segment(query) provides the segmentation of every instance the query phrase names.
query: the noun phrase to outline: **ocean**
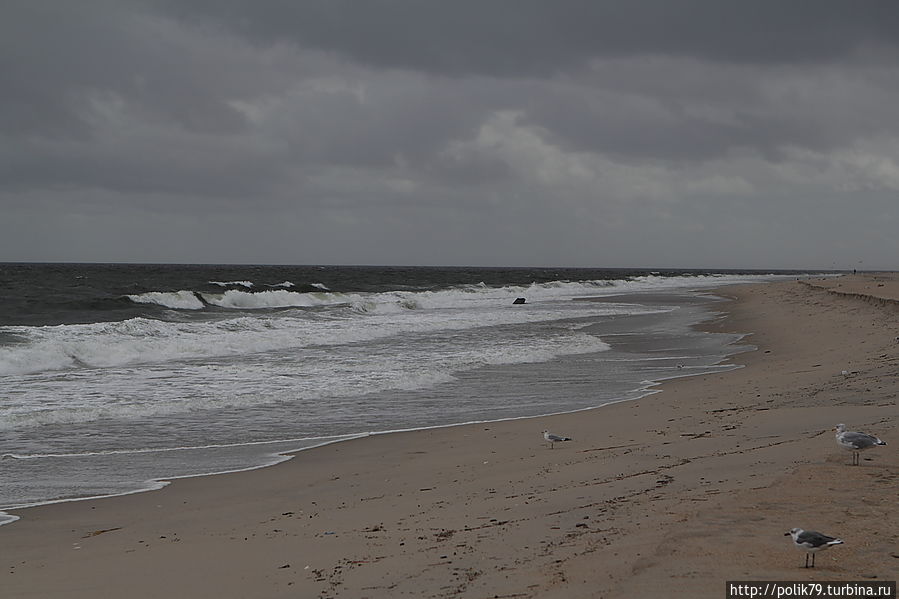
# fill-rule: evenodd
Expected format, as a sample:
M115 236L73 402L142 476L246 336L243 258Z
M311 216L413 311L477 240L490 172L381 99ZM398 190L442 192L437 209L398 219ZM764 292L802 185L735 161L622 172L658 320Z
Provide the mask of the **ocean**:
M650 271L615 269L67 264L0 264L0 509L158 488L164 479L261 467L286 459L279 453L382 432L575 411L644 396L661 380L736 367L725 358L745 349L738 335L699 333L692 325L714 317L719 299L708 291L716 286L797 276L802 273L737 271Z

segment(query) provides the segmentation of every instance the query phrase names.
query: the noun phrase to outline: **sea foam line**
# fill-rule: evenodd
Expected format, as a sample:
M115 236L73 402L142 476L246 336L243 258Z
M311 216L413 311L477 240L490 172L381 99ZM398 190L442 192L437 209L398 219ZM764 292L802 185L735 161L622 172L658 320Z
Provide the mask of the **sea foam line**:
M597 409L614 404L638 400L662 391L656 388L665 380L699 375L701 372L674 375L653 380L642 381L641 386L631 391L639 394L632 397L622 397L606 401L601 404L568 410L533 415L508 417L387 430L357 433L340 436L299 438L295 440L287 440L283 442L294 442L302 440L329 439L321 443L301 448L288 449L266 455L272 459L267 462L244 468L152 479L144 482L144 486L130 491L83 497L67 498L3 507L0 511L0 526L12 523L22 518L6 511L55 504L123 496L162 489L174 480L244 472L270 467L291 459L293 454L329 445L371 436L430 430L471 425L542 418L552 416L577 413ZM279 441L261 441L232 444L222 444L221 447L275 444ZM48 455L50 457L88 456L97 454L91 453L82 454L64 454L60 456ZM163 451L176 451L180 448L164 448ZM742 365L722 365L730 366L734 369L742 368ZM155 450L134 450L135 453ZM709 367L722 366L720 362ZM203 447L185 448L186 449L203 449Z
M17 454L11 453L3 454L0 459L17 459L22 460L52 458L65 458L120 455L145 454L184 451L196 451L200 450L258 446L320 440L341 440L348 437L353 438L366 435L371 433L347 433L349 434L292 438L286 439L241 442L237 443L212 444L197 446L184 446L157 448L123 449L87 452L43 454Z
M353 435L345 435L306 447L284 450L267 455L271 460L257 465L241 468L211 472L174 476L144 481L143 486L129 491L81 497L71 497L17 505L5 506L0 509L0 526L6 525L21 519L21 516L10 514L5 510L16 510L49 505L124 496L162 489L172 481L180 479L195 478L251 471L269 467L291 459L294 453L367 436L370 433L362 433ZM276 443L274 442L263 442L259 443L247 443L246 445L257 444ZM329 437L319 437L323 439L329 439Z

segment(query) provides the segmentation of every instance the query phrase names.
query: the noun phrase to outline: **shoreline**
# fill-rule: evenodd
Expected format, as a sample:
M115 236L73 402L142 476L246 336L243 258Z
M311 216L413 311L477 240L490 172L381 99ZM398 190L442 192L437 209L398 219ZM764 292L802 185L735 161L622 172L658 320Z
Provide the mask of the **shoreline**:
M702 366L691 367L701 371L661 375L657 373L651 378L637 382L635 387L624 392L622 397L603 401L602 403L544 413L507 416L489 419L442 423L438 424L302 438L215 445L110 451L114 454L138 454L200 451L211 449L263 446L277 447L297 443L317 441L308 445L275 449L268 453L258 454L258 463L238 468L150 478L135 484L133 489L115 492L64 496L58 498L0 506L0 526L12 524L21 518L10 513L54 504L112 498L159 490L178 480L233 474L276 466L291 459L300 453L328 445L379 435L414 432L435 429L551 417L593 410L622 402L635 401L661 392L660 386L668 381L741 368L741 365L727 363L735 356L752 350L752 346L742 346L742 340L747 335L738 335L736 339L720 347L722 353L716 362ZM713 308L713 304L724 299L714 294L716 288L698 288L681 292L692 298L687 303L705 304L703 319L691 325L690 329L703 330L704 326L722 317ZM641 301L658 293L624 291L617 295L576 298L572 301L605 303L606 302ZM71 458L94 453L28 456L22 458L11 453L3 457L10 459L30 459L34 457L52 457ZM662 292L663 305L676 305L667 295Z
M466 426L470 426L546 418L568 415L600 409L604 407L620 403L640 400L663 391L659 387L669 381L717 372L713 370L705 373L677 374L662 378L644 381L646 385L630 392L642 395L608 401L603 404L544 414L504 417L499 419L470 421L399 429L350 434L325 442L296 449L290 449L264 455L274 460L269 463L260 464L237 469L157 478L145 481L147 486L125 492L84 496L64 497L43 501L0 508L0 527L11 524L21 519L22 517L9 513L64 503L109 499L142 493L158 491L178 480L201 478L233 474L274 467L293 458L302 452L314 450L327 446L382 435L390 435ZM202 450L216 447L214 446L202 446L200 447L148 450L142 453L161 451ZM706 367L712 369L722 365L734 355L754 350L746 349L722 357L719 363ZM266 441L250 443L260 445L286 443L286 441ZM730 365L724 372L744 367L741 365Z
M135 597L246 596L424 596L619 597L661 594L718 598L725 579L857 579L894 572L897 546L894 485L897 472L896 352L894 308L828 294L793 281L728 288L725 293L741 298L721 306L726 315L701 325L712 332L743 332L758 350L731 354L746 367L666 380L640 398L561 414L367 436L303 451L275 466L240 473L182 479L155 492L27 508L27 518L1 529L0 574L16 597L90 596L102 591ZM847 543L820 556L817 570L796 569L803 557L781 535L795 525L839 536ZM842 421L891 442L865 455L861 467L852 467L826 432ZM551 451L538 435L543 427L575 438ZM856 395L856 388L878 395L873 401ZM740 546L715 539L737 534ZM896 276L879 291L893 293Z

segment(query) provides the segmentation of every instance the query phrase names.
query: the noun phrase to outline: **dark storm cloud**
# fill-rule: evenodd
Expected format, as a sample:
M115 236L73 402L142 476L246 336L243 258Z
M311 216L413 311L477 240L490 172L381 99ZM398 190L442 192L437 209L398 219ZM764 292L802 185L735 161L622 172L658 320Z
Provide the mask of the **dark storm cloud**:
M524 122L540 128L552 142L574 151L604 152L614 156L682 161L709 160L733 151L754 151L774 161L781 159L784 147L806 147L824 151L868 136L899 131L897 124L884 118L899 92L899 79L882 79L884 73L861 66L841 72L829 66L770 69L755 66L729 67L696 63L679 63L667 59L644 62L614 61L602 67L600 76L570 78L567 83L547 87L528 95Z
M4 92L0 97L0 131L11 135L36 134L51 137L87 137L96 129L91 120L98 101L128 99L129 109L141 114L142 118L172 121L191 131L235 131L244 125L242 117L224 100L245 97L255 86L275 91L282 87L270 69L258 69L258 59L229 40L216 39L212 33L200 36L161 16L138 10L130 1L88 0L81 2L57 2L46 0L14 0L4 4L0 25L0 83Z
M894 2L663 0L626 2L506 0L296 0L6 0L0 16L0 256L28 258L32 239L46 239L44 260L77 247L84 258L97 259L129 239L129 259L229 261L402 261L411 246L420 261L435 263L593 263L592 254L623 264L659 264L653 254L694 266L706 253L691 246L696 238L743 248L722 253L735 265L769 264L780 252L807 260L830 250L820 244L863 213L865 227L875 229L857 251L876 256L876 238L896 244L889 200L899 188L899 122L894 117L899 91L899 15ZM777 220L785 230L810 231L788 245L765 224ZM794 226L820 205L828 209L816 217L823 235ZM231 237L258 244L257 254L227 241Z
M880 112L864 111L865 81L846 82L860 87L860 94L821 114L815 112L823 98L779 97L744 99L736 93L754 97L768 67L816 68L836 62L851 63L864 53L866 62L893 64L899 49L899 13L892 2L872 2L861 8L839 1L821 0L793 2L724 2L713 0L611 2L518 0L485 2L423 2L419 0L274 2L204 1L163 4L198 23L217 24L259 43L281 42L333 53L365 66L404 69L459 78L474 75L515 79L538 78L542 85L528 88L520 100L527 122L543 128L549 140L575 150L608 152L615 155L675 160L709 159L733 149L750 149L776 159L783 144L825 149L884 127ZM736 91L726 101L735 107L726 122L687 112L690 105L701 98L715 98L725 86ZM618 70L603 65L605 78L593 77L591 85L572 89L547 76L589 77L592 63L600 59L618 59ZM682 80L681 65L671 65L671 56L709 63L705 79ZM673 69L653 71L639 62L625 63L623 59L666 56ZM625 96L630 69L640 70L643 89ZM716 68L724 65L746 78L742 82ZM897 84L888 84L890 102Z
M497 76L541 75L582 65L592 58L655 54L687 56L716 61L743 63L819 63L841 58L868 44L896 44L899 39L899 12L892 1L880 0L859 5L836 0L822 0L729 2L717 0L636 0L628 3L588 0L501 0L448 2L440 0L325 0L244 2L240 0L173 0L156 3L174 13L206 23L216 23L259 41L285 40L303 47L336 52L362 63L383 67L407 68L453 75L482 74Z
M335 89L328 89L328 83L298 86L288 97L273 119L279 135L286 139L296 159L313 164L350 164L373 167L394 165L398 159L416 163L434 156L449 139L472 136L480 124L484 104L478 93L470 93L441 81L425 83L405 75L388 73L376 77L357 75L358 91L339 83Z

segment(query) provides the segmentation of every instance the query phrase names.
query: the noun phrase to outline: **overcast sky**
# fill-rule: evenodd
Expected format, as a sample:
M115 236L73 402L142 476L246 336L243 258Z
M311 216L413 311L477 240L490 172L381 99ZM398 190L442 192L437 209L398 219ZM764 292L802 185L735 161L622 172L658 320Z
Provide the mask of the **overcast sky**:
M893 0L858 2L819 0L474 0L4 0L0 9L0 261L482 265L725 268L899 268L899 5Z

